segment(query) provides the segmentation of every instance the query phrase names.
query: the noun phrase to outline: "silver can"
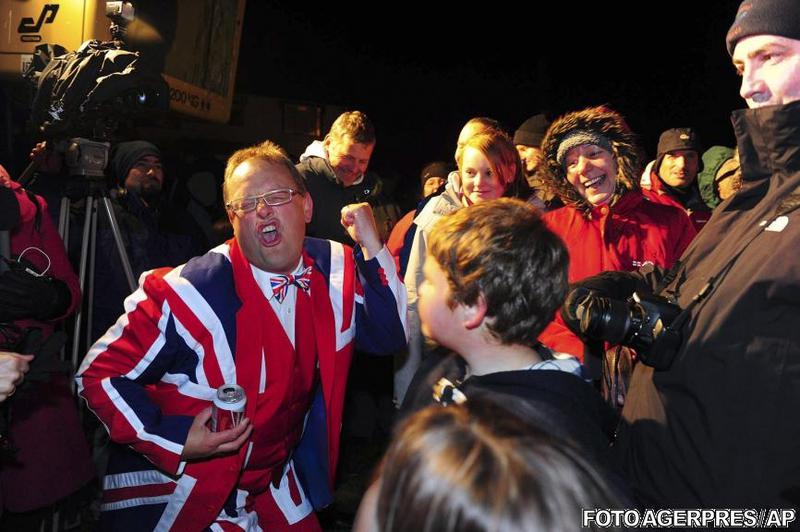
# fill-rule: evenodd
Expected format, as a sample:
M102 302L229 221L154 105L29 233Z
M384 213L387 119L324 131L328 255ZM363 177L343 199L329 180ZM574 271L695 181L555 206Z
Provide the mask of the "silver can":
M236 427L243 420L246 401L245 390L241 386L234 384L224 384L218 388L212 405L211 432L221 432Z

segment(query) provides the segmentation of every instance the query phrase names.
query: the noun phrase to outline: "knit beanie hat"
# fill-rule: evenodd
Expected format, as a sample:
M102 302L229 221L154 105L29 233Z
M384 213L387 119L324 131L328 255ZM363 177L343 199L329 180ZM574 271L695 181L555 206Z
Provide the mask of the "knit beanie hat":
M146 156L151 156L162 157L160 150L154 145L146 141L139 140L119 143L115 148L111 163L111 174L112 182L117 185L122 185L130 170L140 159Z
M699 154L702 150L697 134L692 128L673 128L665 131L660 135L657 151L657 156L660 157L669 152L677 150L691 150L695 151Z
M695 130L691 128L672 128L661 133L659 140L657 150L657 158L653 166L653 171L658 173L662 161L665 155L671 151L682 150L691 150L697 152L698 156L703 151L697 134ZM701 162L699 169L702 170L703 167Z
M514 134L512 142L516 145L522 145L534 147L539 147L550 124L544 114L538 114L531 117L524 122L519 127Z
M800 3L796 0L744 0L740 5L735 19L726 36L726 44L728 52L732 56L736 45L741 39L754 35L774 35L796 40L800 40Z
M613 153L610 139L599 132L595 131L580 129L576 129L564 136L558 147L556 157L558 164L563 165L567 152L572 148L587 144L593 144Z
M420 182L423 188L424 188L426 180L433 177L439 177L447 181L448 174L455 168L452 164L442 161L435 161L426 165L422 170L420 174Z

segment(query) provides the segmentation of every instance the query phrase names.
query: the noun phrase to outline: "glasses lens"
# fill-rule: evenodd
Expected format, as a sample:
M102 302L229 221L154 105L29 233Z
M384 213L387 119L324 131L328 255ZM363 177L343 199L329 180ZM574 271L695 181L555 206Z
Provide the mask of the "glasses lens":
M257 198L243 198L230 203L234 211L248 212L255 209L257 204Z
M291 189L280 189L257 196L248 197L233 201L228 204L233 211L245 213L255 210L259 203L263 202L270 206L277 206L290 202L295 192Z
M279 189L263 195L268 205L275 206L287 203L291 200L293 191L290 189Z

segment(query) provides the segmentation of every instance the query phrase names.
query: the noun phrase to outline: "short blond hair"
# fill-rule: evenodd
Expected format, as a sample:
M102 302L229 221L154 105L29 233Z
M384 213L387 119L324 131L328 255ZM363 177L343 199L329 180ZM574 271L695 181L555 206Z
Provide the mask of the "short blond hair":
M345 136L349 137L356 143L364 144L368 145L375 144L376 138L374 126L365 113L358 111L349 111L341 114L333 123L326 139L332 142L340 142Z
M474 129L473 133L462 142L457 142L455 154L455 159L457 162L460 160L465 142L473 136L490 131L504 132L502 127L497 120L487 117L473 117L465 123L461 130L462 134L466 128L470 127ZM458 136L460 141L461 132Z
M377 528L383 532L454 531L490 531L547 530L551 532L573 531L580 527L580 513L575 508L621 508L622 504L614 488L586 455L586 451L576 446L562 424L570 426L544 400L534 401L494 391L481 391L477 384L464 403L445 407L434 405L418 411L399 424L381 465L375 513Z
M306 184L304 179L283 149L275 143L269 140L266 140L259 144L238 150L231 155L228 160L226 166L223 183L223 200L226 204L229 200L228 193L228 184L236 168L241 164L250 159L256 159L261 160L267 163L284 166L288 170L294 181L298 192L304 195L307 190Z

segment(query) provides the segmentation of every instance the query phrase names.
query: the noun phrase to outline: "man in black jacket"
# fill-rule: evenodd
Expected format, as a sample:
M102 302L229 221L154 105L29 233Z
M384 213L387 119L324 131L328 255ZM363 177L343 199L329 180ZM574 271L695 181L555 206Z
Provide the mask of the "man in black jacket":
M354 244L340 224L341 209L348 204L366 202L371 204L382 238L386 240L393 224L399 217L399 211L390 209L382 194L383 184L376 174L366 172L376 143L374 126L365 114L359 111L350 111L342 114L335 120L324 140L312 142L301 156L297 168L306 180L309 191L315 203L314 215L307 226L308 236L333 240L352 246Z
M794 0L745 0L727 36L727 46L742 80L740 93L751 109L735 111L732 118L741 158L743 186L737 195L720 204L707 224L682 257L675 277L660 294L671 297L686 313L678 320L682 340L666 370L638 364L624 409L617 448L642 504L649 507L796 508L800 505L800 428L797 417L800 406L800 259L800 128L800 4Z

